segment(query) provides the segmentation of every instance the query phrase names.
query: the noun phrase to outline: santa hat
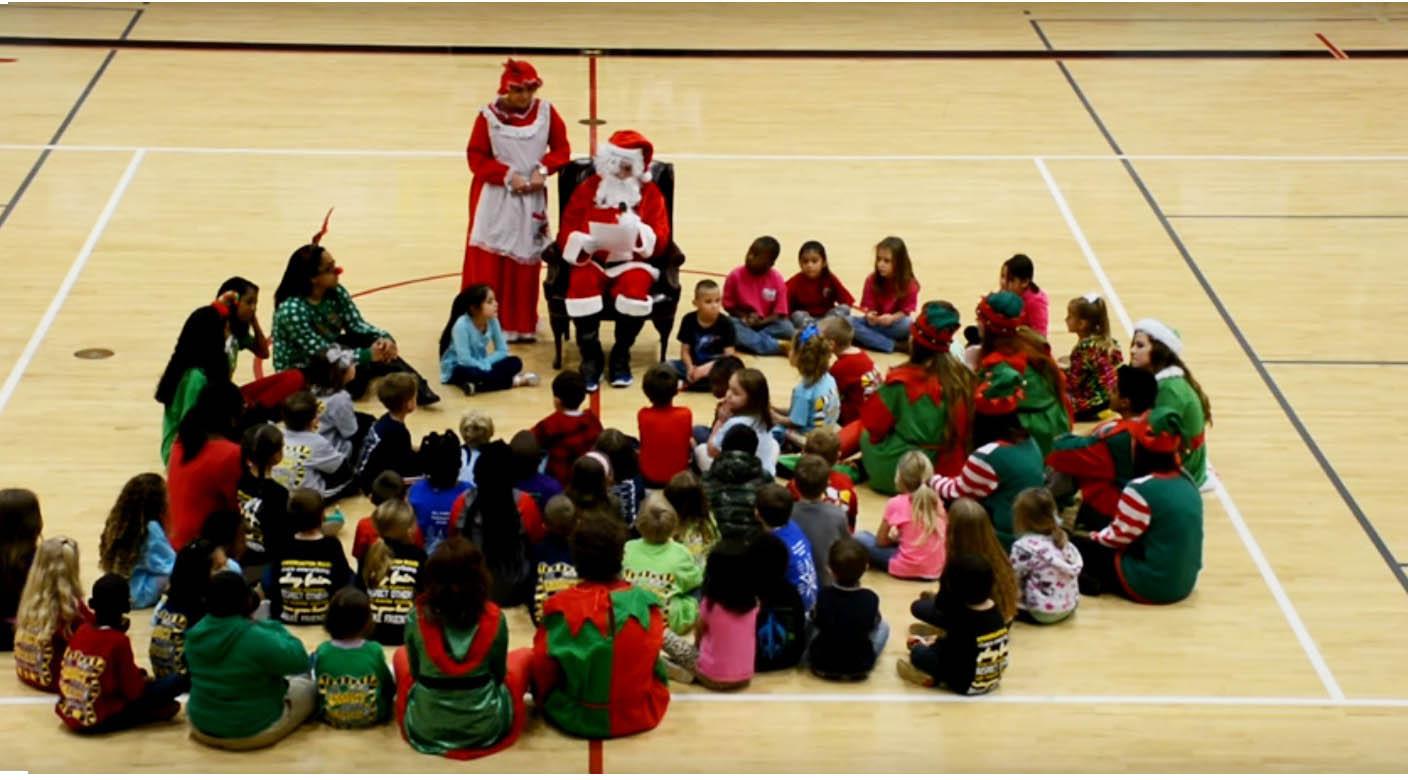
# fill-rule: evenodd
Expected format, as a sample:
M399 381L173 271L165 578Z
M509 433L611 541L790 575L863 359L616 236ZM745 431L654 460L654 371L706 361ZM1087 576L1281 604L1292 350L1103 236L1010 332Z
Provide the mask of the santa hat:
M983 376L983 380L975 392L976 413L988 416L997 416L1015 413L1021 401L1025 398L1024 379L1015 369L1004 363L997 363L989 368Z
M1154 340L1160 342L1181 359L1182 355L1182 346L1181 338L1176 330L1155 319L1147 318L1134 323L1134 331L1143 332Z
M612 160L630 162L642 183L652 180L649 171L653 156L653 144L640 133L634 130L624 129L612 134L606 143L599 146L596 157L599 162ZM599 163L598 168L603 166Z
M936 353L948 352L954 335L960 323L957 311L951 307L937 302L930 302L925 304L920 313L911 326L911 339L913 344Z
M500 95L507 94L513 86L534 89L541 87L542 81L534 67L526 61L510 59L504 63L498 93Z
M1178 412L1170 408L1164 407L1151 410L1146 423L1138 432L1138 444L1145 449L1153 452L1176 455L1180 452L1183 438L1183 422Z
M989 330L1000 333L1011 333L1020 325L1023 308L1023 302L1021 297L1009 291L1000 291L989 294L981 300L977 308L977 317Z

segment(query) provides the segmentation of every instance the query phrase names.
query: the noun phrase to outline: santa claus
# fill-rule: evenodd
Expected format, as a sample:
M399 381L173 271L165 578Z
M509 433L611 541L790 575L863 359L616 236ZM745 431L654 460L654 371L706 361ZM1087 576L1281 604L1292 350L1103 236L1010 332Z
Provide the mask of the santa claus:
M470 217L462 277L462 290L478 282L490 285L500 305L500 322L508 342L534 340L537 324L542 250L552 241L547 218L546 178L569 161L571 154L565 124L552 105L535 97L542 81L531 63L509 59L504 65L496 101L481 109L475 121L467 150L468 164L473 176L469 205Z
M650 141L634 130L620 130L601 146L594 158L595 173L575 189L563 214L558 241L563 257L572 267L565 303L567 312L573 318L582 359L582 370L590 391L596 388L601 377L603 353L598 333L607 295L612 297L616 315L615 341L609 361L609 379L614 388L631 385L630 348L654 308L649 291L661 270L651 260L664 254L670 243L670 226L664 198L648 172L654 151Z

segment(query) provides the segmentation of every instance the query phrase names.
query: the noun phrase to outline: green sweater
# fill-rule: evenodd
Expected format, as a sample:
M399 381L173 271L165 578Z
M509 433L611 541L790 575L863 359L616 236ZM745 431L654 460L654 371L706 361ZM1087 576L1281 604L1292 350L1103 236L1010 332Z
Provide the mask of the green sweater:
M383 645L373 641L366 641L354 648L337 646L330 640L320 645L315 653L313 674L318 688L320 713L324 721L336 728L364 728L387 721L395 695L395 681L386 663Z
M454 749L484 747L495 744L510 731L513 721L513 704L505 684L508 632L506 621L501 612L498 617L496 634L481 663L459 674L452 674L435 663L430 654L434 650L447 656L451 664L465 663L478 632L483 630L485 621L468 630L440 626L442 647L430 648L428 642L435 632L428 633L420 623L419 609L408 614L406 629L406 648L412 677L415 681L410 691L405 717L405 729L408 740L415 749L423 753L442 754Z
M274 368L279 371L307 366L314 356L325 354L343 334L355 334L376 337L390 337L389 333L365 321L345 287L340 285L326 292L316 305L304 298L287 298L277 308L273 318ZM359 364L372 363L370 348L364 347L357 350Z
M1198 490L1183 471L1174 473L1150 475L1132 480L1125 489L1123 500L1142 514L1148 514L1147 527L1132 543L1117 554L1117 563L1121 577L1130 590L1142 600L1154 603L1172 603L1186 598L1193 590L1202 565L1203 527L1203 502Z
M1199 442L1196 448L1188 448L1194 440L1203 437L1206 421L1201 401L1181 370L1174 366L1162 370L1156 376L1158 380L1158 390L1154 408L1171 408L1178 412L1182 421L1185 446L1182 465L1190 474L1196 486L1201 487L1206 482L1207 470L1207 452L1205 443Z
M200 368L191 368L186 371L179 382L171 403L163 408L161 455L164 464L169 462L170 452L177 436L180 424L191 408L193 408L208 383L207 377Z
M625 544L623 563L623 577L634 585L655 594L666 606L669 629L678 634L684 634L692 630L699 618L698 601L688 594L702 585L703 573L687 546L675 541L668 541L663 544L652 544L640 538Z
M308 674L309 660L301 641L276 621L255 621L242 616L218 617L207 615L186 632L186 658L191 677L187 716L193 727L204 734L221 739L241 739L257 734L276 722L284 713L284 700L288 685L286 676Z

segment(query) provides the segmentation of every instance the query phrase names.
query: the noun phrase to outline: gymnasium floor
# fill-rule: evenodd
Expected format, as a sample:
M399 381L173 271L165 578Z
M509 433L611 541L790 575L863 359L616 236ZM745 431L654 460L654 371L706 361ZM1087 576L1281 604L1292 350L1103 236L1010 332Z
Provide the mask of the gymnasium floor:
M654 733L604 744L568 739L536 720L514 749L468 766L414 754L390 727L356 735L311 725L272 749L250 755L217 754L188 740L183 723L92 740L64 734L46 698L20 686L0 656L1 768L40 771L839 771L1401 771L1408 767L1408 668L1399 638L1408 633L1408 522L1399 516L1408 413L1392 400L1404 385L1408 315L1398 253L1408 236L1408 110L1408 9L1393 5L593 6L33 5L0 5L0 71L0 368L0 482L39 492L49 533L77 537L90 583L103 519L124 480L158 468L159 409L150 396L184 317L235 272L263 284L265 328L284 261L335 205L328 245L368 319L394 332L410 363L434 375L436 338L458 283L469 180L462 151L475 110L492 97L503 53L473 53L475 45L561 47L532 57L581 154L588 148L589 62L577 49L601 49L596 97L602 132L636 127L677 167L676 235L692 273L727 273L757 234L777 235L787 276L802 240L822 239L836 269L857 292L878 238L895 233L908 241L927 298L949 298L968 314L1010 253L1029 253L1053 302L1053 345L1069 350L1060 317L1066 299L1097 289L1113 304L1123 342L1132 320L1155 315L1182 331L1188 362L1214 402L1210 455L1223 487L1206 497L1205 567L1194 596L1179 605L1152 609L1109 598L1086 599L1074 621L1048 628L1016 626L1001 692L977 701L907 686L894 673L915 587L869 574L895 634L875 673L862 685L825 684L802 672L763 675L738 695L676 687L668 717ZM551 409L547 387L471 399L447 387L444 403L409 418L415 435L451 426L471 405L491 409L505 437ZM361 53L341 47L171 48L179 41L396 45L400 53ZM639 388L602 391L605 423L633 431ZM781 397L794 381L782 359L758 359ZM908 58L826 57L827 50L907 50ZM549 377L550 343L515 350ZM633 354L638 376L657 345L648 329ZM882 500L865 493L861 524L872 529ZM134 614L133 645L145 656L146 612ZM81 46L35 45L15 38L98 39ZM532 641L527 616L515 614L512 645ZM699 50L628 57L625 47ZM108 360L74 359L86 347L113 350ZM729 57L718 50L810 50ZM367 504L343 503L354 521ZM312 648L322 633L298 631Z

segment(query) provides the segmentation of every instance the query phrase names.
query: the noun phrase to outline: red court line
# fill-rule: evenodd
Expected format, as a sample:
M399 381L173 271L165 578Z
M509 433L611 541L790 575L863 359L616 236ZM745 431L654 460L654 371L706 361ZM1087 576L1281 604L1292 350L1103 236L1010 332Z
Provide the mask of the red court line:
M589 741L589 756L588 771L592 774L603 774L603 744L601 740L597 739L593 739Z
M0 63L12 63L18 61L13 58L0 58Z
M387 290L429 281L433 281L458 276L462 273L457 271L399 281L349 294L351 298L355 298Z
M1335 59L1346 60L1349 58L1347 54L1336 46L1323 34L1316 32L1315 36L1330 52Z

